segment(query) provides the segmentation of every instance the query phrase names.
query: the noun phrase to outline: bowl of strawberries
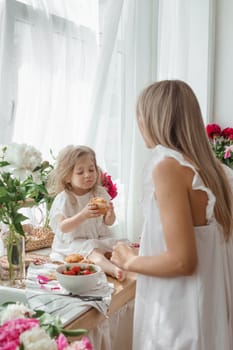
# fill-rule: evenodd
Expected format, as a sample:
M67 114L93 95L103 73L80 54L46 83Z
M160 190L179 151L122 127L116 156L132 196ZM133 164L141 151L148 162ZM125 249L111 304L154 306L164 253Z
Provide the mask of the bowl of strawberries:
M79 294L88 292L96 287L100 277L99 273L103 270L97 265L88 263L69 263L58 266L56 270L56 276L61 286L71 293Z

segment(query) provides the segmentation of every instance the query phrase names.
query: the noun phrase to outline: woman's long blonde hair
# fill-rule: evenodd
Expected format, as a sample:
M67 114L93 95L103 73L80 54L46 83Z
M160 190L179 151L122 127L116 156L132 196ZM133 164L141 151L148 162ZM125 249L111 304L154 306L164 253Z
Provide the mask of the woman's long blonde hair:
M72 172L77 162L80 157L86 155L90 155L92 159L97 172L97 179L96 183L93 188L93 191L99 182L99 168L97 165L95 152L90 148L86 146L80 146L68 145L59 152L56 162L56 165L54 170L51 174L49 181L49 192L54 195L58 194L64 190L69 193L72 192L71 182L70 184Z
M205 184L214 194L216 198L216 202L214 210L217 221L222 225L225 239L228 240L232 232L233 227L232 210L232 192L228 181L221 163L214 155L209 143L206 133L198 101L192 89L184 82L177 80L167 80L154 83L142 91L138 99L137 108L137 116L143 119L148 136L155 145L160 144L181 152L185 157L191 161L203 180Z

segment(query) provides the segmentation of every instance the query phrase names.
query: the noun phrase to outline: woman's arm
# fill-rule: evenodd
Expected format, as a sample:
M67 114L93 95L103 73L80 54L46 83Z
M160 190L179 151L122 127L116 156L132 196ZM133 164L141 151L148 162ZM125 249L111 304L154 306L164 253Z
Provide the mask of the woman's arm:
M184 167L183 167L175 160L168 158L158 164L153 171L153 180L156 191L155 194L159 207L165 242L168 250L158 255L152 256L136 256L133 252L131 248L121 243L116 246L113 252L112 261L125 270L131 271L142 274L160 277L172 277L184 275L191 275L195 270L197 263L197 255L195 239L193 227L192 216L188 193L190 184L188 183Z

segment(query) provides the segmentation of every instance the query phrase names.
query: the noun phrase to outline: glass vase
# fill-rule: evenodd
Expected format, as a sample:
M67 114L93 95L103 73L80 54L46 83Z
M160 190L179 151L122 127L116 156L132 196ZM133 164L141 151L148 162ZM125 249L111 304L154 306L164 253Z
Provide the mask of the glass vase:
M4 240L8 265L8 269L9 273L7 282L10 286L15 287L20 287L24 285L25 277L25 241L24 237L17 232L14 227L9 227L9 230L6 235Z

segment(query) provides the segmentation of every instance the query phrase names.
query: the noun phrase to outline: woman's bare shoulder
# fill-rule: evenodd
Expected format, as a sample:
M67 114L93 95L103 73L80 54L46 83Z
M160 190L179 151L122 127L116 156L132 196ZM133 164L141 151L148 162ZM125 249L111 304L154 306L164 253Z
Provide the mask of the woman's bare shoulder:
M192 183L194 172L192 168L188 166L183 166L176 158L168 157L157 163L153 170L152 174L154 185L155 183L155 188L159 186L166 186L170 191L172 188L174 193L178 186L180 190L181 188L188 189L192 187Z
M170 157L166 157L158 163L155 166L153 170L153 175L157 177L158 176L168 176L176 174L180 174L184 172L184 166L182 166L179 162L179 161L174 158Z

